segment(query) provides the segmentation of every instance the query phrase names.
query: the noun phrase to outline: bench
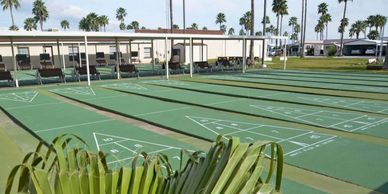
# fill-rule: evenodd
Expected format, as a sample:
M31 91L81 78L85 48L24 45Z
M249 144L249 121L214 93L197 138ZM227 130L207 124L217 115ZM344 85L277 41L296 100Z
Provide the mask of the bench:
M169 62L169 71L171 74L176 73L180 73L185 74L184 69L179 62ZM166 65L164 62L162 65L162 70L165 70L166 69ZM164 71L162 71L162 76L164 73Z
M131 64L127 64L125 65L119 65L119 70L120 74L128 74L129 77L133 76L131 75L136 75L137 78L139 78L139 72L135 66L136 65ZM113 77L115 77L117 74L117 66L114 66L112 72Z
M14 80L13 79L10 71L0 71L0 80L7 80L9 85L12 86Z
M54 68L54 66L51 61L41 61L40 64L41 64L41 68L44 69L50 69Z
M370 70L383 70L383 66L381 65L367 65L367 68L365 69Z
M87 67L85 66L81 66L83 67L76 67L73 72L73 77L74 81L76 78L79 82L80 80L81 75L87 75ZM89 66L89 74L95 79L101 80L100 76L100 72L98 72L97 68L96 70L96 66Z
M0 72L2 72L7 71L7 70L4 63L0 62Z
M32 68L32 66L30 62L28 61L19 61L18 64L18 69L21 70L31 70Z
M59 78L62 83L65 82L65 75L63 73L61 68L54 68L50 69L38 69L36 73L38 75L36 75L38 83L42 85L42 78L56 77L60 77Z
M212 65L211 67L207 61L202 61L198 62L194 62L194 67L198 74L200 70L210 70L211 73L212 71Z

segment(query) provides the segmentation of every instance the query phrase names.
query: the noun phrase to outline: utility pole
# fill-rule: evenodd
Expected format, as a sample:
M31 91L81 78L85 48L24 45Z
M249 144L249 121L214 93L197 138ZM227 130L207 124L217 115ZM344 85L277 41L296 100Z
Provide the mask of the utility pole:
M183 0L183 26L184 34L186 34L186 7L185 2L187 1ZM183 56L184 60L182 61L186 62L186 39L184 39L183 48Z

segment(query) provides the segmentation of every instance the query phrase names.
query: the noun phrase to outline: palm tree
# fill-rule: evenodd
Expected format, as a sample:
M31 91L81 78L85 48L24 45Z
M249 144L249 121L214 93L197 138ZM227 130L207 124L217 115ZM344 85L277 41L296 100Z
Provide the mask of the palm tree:
M367 29L369 26L369 22L366 20L364 20L363 23L364 29L363 34L364 32L364 39L368 38L367 37Z
M79 29L85 31L99 31L100 25L99 17L96 13L92 12L93 13L89 13L86 17L82 18L80 22L79 23Z
M341 34L340 51L339 55L342 56L343 54L343 42L345 29L347 25L343 25L345 24L346 13L347 9L347 5L348 1L354 1L352 0L338 0L338 3L340 3L344 2L345 5L344 6L343 16L341 21L341 25L340 27L341 29L339 31Z
M368 35L367 34L368 39L373 40L377 40L379 37L380 36L378 31L376 30L371 30Z
M85 17L81 19L79 23L79 26L78 26L80 30L85 31L90 31L89 26Z
M43 22L45 22L49 16L47 8L44 3L43 0L37 0L33 3L33 7L32 12L35 16L35 20L40 22L40 28L42 32L43 30Z
M318 39L320 40L324 39L323 38L324 24L322 23L323 22L318 20L318 24L316 25L314 29L317 34L317 41ZM319 34L319 39L318 37Z
M265 22L265 24L270 24L270 20L269 16L265 16L265 18L266 19L261 21L261 22L263 25L265 20Z
M352 34L356 35L356 39L359 39L359 36L361 32L364 32L365 33L364 29L365 30L364 22L360 20L357 20L356 22L352 24L350 30L349 29L350 34Z
M318 14L324 15L328 13L328 4L326 3L322 3L318 5Z
M103 26L104 33L106 30L106 26L109 25L109 17L105 15L102 15L98 17L99 24L102 28Z
M246 34L245 32L244 29L240 29L239 34L241 36L247 35Z
M344 33L345 31L346 26L350 25L349 24L349 22L348 18L343 18L341 21L340 25L338 29L339 34L340 33Z
M9 27L9 30L12 31L17 31L20 29L15 25L13 25Z
M26 31L30 31L38 29L37 28L36 21L35 19L30 17L31 18L27 18L24 22L24 28Z
M120 23L120 30L125 30L125 26L124 22L125 18L127 15L126 9L122 7L119 7L116 11L116 18ZM124 23L124 28L122 28L123 26Z
M132 29L139 29L140 24L139 23L138 21L132 21L130 25L134 28Z
M201 29L203 30L207 30L209 29L205 26Z
M191 28L191 29L195 30L199 30L197 29L199 28L197 23L192 23Z
M235 33L235 32L234 28L230 28L228 31L228 35L234 35Z
M62 20L60 24L62 29L64 29L65 32L68 28L69 30L69 22L66 20Z
M380 51L379 55L381 59L383 48L383 40L384 34L383 30L385 25L386 25L387 21L387 17L381 15L377 15L375 16L376 18L376 27L377 25L380 29L381 40Z
M326 30L326 41L328 38L328 23L332 21L331 15L327 13L323 15L320 17L321 22L325 25L324 27Z
M125 30L126 28L126 27L125 23L120 23L119 26L120 31L121 30Z
M281 1L281 2L279 10L280 8L279 12L280 16L281 19L280 20L280 36L282 33L282 29L283 19L284 15L288 15L288 9L287 2L288 1L285 0ZM282 46L282 39L280 42L280 46Z
M254 0L251 0L251 9L250 13L251 11L250 26L250 35L253 36L254 36L255 28L254 26L255 22L254 23L255 19L254 2ZM254 60L254 40L251 40L250 43L250 56L249 54L250 60L250 64L253 65L255 61Z
M173 29L180 29L179 25L177 24L173 24Z
M224 23L226 22L226 18L224 13L218 13L216 19L215 23L218 24L219 24L220 28L221 31L222 29L223 22Z
M261 31L259 31L255 33L255 36L263 36L263 32Z
M277 33L276 31L275 35L278 35L279 26L280 18L279 19L280 15L281 3L283 0L273 0L272 7L272 11L276 14L277 20L276 25ZM278 40L276 38L276 50L278 45Z
M19 0L1 0L1 3L0 3L4 11L5 10L9 9L10 11L12 24L11 28L13 26L15 26L13 12L13 7L16 11L19 7L20 9L20 4Z

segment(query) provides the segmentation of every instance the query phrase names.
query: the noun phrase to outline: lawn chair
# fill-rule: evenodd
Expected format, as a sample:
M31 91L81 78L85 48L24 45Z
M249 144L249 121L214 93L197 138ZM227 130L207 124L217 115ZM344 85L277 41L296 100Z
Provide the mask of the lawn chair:
M30 57L28 55L24 54L17 54L16 57L18 68L18 70L31 70L32 68L32 66L30 62Z
M75 67L73 71L73 75L72 76L74 80L78 80L80 83L80 77L83 75L87 75L87 67L85 66L81 66L83 67ZM89 66L89 73L91 77L96 80L101 80L100 73L96 68L96 66Z
M169 62L169 73L172 74L176 74L180 73L185 74L184 69L179 62ZM164 62L162 65L162 69L160 70L162 70L161 74L163 75L165 71L166 67L166 65Z
M119 72L121 76L121 74L128 75L128 77L137 76L135 77L139 78L139 72L134 64L122 64L124 65L119 65ZM114 78L118 75L117 68L115 65L112 69L112 77Z
M64 73L63 73L61 68L53 68L49 69L38 69L36 73L37 80L38 84L42 85L43 84L42 81L43 78L58 77L61 82L64 83L66 82Z
M39 68L44 69L50 69L54 68L54 66L52 62L51 58L49 54L40 54L40 63L41 67Z
M207 61L201 61L199 62L194 62L194 68L197 73L201 72L199 71L202 70L208 71L212 72L212 66L210 65L209 64Z
M97 66L105 66L107 65L107 61L106 61L104 52L97 52L96 54L96 58Z

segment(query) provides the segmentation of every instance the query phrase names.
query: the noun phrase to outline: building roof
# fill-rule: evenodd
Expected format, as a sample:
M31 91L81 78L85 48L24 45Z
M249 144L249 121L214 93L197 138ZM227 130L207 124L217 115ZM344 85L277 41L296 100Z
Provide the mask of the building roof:
M381 40L377 40L361 39L357 39L359 40L355 40L350 42L348 42L343 45L350 45L348 46L353 45L379 45L381 44ZM382 42L384 43L388 42L386 41Z
M224 32L220 30L203 30L185 29L187 30L179 29L173 29L172 32L174 34L192 34L211 35L224 35ZM135 33L157 33L164 34L171 33L171 30L169 29L137 29L136 28Z

